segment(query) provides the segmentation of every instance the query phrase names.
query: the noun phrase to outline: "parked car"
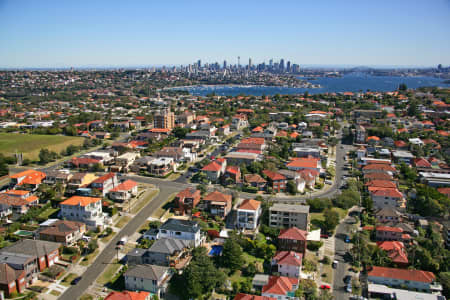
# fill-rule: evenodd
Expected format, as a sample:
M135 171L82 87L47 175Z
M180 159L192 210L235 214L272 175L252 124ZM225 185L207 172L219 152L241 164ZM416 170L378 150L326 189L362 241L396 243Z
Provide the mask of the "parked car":
M329 238L329 235L325 233L320 235L321 238L325 238L325 239Z
M349 242L351 241L349 236L347 235L346 235L344 240L346 244L347 243L351 243Z
M350 282L349 284L347 284L346 288L346 292L351 293L352 293L352 286Z
M348 275L346 276L345 276L343 280L345 284L347 284L351 283L352 277L353 276Z
M332 267L335 268L337 267L338 263L337 259L336 261L335 259L332 264Z
M83 278L80 276L78 277L76 277L76 278L72 280L71 284L74 285L75 285Z
M331 289L331 286L327 284L324 284L320 286L320 289L324 289L328 290Z

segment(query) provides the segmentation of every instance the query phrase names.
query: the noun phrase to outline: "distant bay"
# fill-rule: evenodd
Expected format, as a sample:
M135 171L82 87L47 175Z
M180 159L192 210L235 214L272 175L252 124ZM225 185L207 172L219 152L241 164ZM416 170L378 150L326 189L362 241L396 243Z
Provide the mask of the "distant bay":
M411 77L389 76L376 76L359 73L353 73L338 77L320 77L315 80L307 80L316 85L320 85L320 88L298 88L286 87L264 86L225 85L204 85L172 88L172 89L189 91L192 95L203 96L213 93L217 95L226 95L235 96L241 94L258 96L263 95L288 94L302 94L307 91L309 94L332 93L345 92L374 91L383 92L396 90L400 84L404 83L409 88L414 88L434 86L445 87L450 87L450 84L444 83L444 79L429 77ZM302 79L307 79L302 77L298 77Z

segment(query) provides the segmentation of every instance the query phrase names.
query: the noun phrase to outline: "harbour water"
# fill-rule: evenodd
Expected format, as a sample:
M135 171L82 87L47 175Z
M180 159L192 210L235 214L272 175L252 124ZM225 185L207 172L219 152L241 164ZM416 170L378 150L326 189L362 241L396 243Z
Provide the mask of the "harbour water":
M314 80L309 80L311 83L320 85L320 88L300 88L284 87L262 86L217 85L207 85L186 87L174 88L176 89L189 91L192 95L205 96L212 93L219 95L225 95L234 96L242 94L249 95L258 95L293 94L302 94L307 91L310 94L349 92L357 92L376 91L383 92L396 90L400 84L404 83L409 88L414 88L434 86L445 87L450 87L450 84L445 84L443 79L431 77L411 77L389 76L374 76L361 73L353 73L340 77L321 77Z

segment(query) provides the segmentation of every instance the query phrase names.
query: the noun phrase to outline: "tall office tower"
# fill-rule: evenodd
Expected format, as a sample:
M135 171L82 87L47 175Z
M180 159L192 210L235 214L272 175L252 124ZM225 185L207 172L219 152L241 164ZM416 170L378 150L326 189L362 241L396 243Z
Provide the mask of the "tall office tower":
M281 59L280 62L279 66L280 72L283 72L285 67L284 64L284 59Z
M171 112L170 107L168 107L154 116L154 127L156 128L173 129L175 125L175 117L173 112Z
M226 69L227 67L227 62L225 59L223 63L223 68Z
M253 59L249 58L248 67L249 71L251 69L252 65L252 60Z
M199 68L200 70L201 66L201 60L199 59L197 63L197 68Z
M270 59L269 62L269 67L272 68L273 66L273 59Z
M287 72L291 72L291 63L292 62L288 61L286 66L286 70Z
M240 56L238 56L238 68L240 68Z

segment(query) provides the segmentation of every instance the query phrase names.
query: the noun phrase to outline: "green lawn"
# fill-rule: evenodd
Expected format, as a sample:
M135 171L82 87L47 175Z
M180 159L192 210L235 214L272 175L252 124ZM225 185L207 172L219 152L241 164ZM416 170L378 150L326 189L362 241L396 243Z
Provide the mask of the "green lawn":
M61 284L65 286L69 286L71 285L71 281L77 277L78 275L74 273L69 273L61 282Z
M115 225L115 227L121 228L127 224L131 219L131 217L127 216L122 216L119 220Z
M62 294L60 292L55 290L51 290L50 293L51 295L58 296Z
M96 281L100 284L102 285L106 284L111 281L114 277L114 276L119 270L122 266L122 264L118 264L115 259L111 264L108 265L104 272L100 275Z
M47 219L52 215L59 211L60 209L61 208L56 208L51 207L47 208L47 209L40 213L39 217L43 219Z
M96 249L94 252L89 254L84 257L80 263L80 265L85 266L86 266L90 265L99 253L99 249Z
M149 193L145 199L140 199L140 200L136 205L132 206L131 213L136 214L152 200L159 192L159 190L154 190ZM138 201L136 200L135 200L133 201Z
M83 144L84 138L80 137L73 137L58 135L43 135L29 134L7 133L0 133L0 152L6 155L13 155L16 151L24 153L24 158L28 158L33 160L38 159L40 149L45 148L56 152L59 154L61 150L72 144L78 146Z

